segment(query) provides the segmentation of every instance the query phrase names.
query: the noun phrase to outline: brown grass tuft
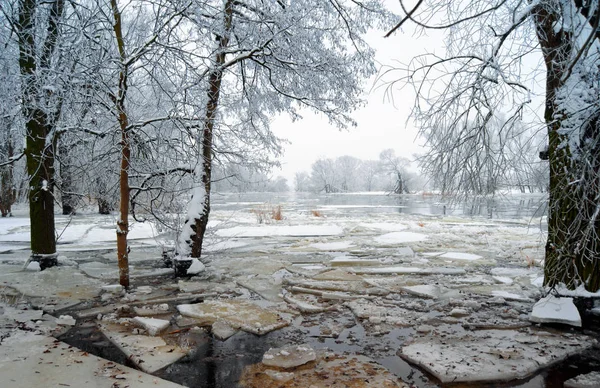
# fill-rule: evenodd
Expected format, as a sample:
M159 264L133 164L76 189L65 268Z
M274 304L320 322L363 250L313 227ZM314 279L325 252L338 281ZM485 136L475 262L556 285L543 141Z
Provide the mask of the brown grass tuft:
M323 214L318 210L311 210L311 214L315 217L323 217Z
M271 214L272 212L272 219L278 221L284 220L283 219L281 205L276 206L278 207L272 209Z

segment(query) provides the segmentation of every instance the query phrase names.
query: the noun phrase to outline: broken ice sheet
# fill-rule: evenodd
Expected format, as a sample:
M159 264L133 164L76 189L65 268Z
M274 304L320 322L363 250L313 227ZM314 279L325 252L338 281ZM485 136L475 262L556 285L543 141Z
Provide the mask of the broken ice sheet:
M308 345L292 345L279 348L270 348L263 356L262 361L264 365L278 367L286 369L296 367L307 363L316 359L316 352Z
M344 250L354 246L354 243L351 241L335 241L337 242L333 242L313 243L308 246L319 250L328 251L335 251Z
M147 331L150 336L155 336L170 326L170 322L167 320L143 317L133 317L133 322L141 326Z
M356 355L345 356L323 351L318 352L312 368L307 365L277 373L270 372L272 367L260 363L249 366L245 368L239 381L240 387L249 388L261 387L265 388L294 387L350 387L409 388L402 382L383 367L371 359L364 356Z
M578 335L563 336L541 331L531 330L527 332L512 330L481 330L458 335L447 335L441 338L431 336L416 340L400 350L399 355L409 361L420 366L432 374L443 383L509 381L528 377L542 369L593 346L595 341L586 336Z
M127 328L116 324L100 324L99 327L103 334L116 346L122 351L142 370L148 373L153 373L173 363L186 355L186 352L176 345L168 345L161 337L152 337L141 335L135 335L131 334L131 328Z
M295 308L301 312L310 314L311 313L318 313L330 310L332 306L318 302L316 297L312 295L304 294L300 294L293 296L289 293L284 296L284 300Z
M389 291L372 285L363 281L346 281L342 280L336 281L323 281L307 279L301 279L292 278L284 280L287 286L292 286L301 287L309 289L331 291L336 291L363 295L387 295Z
M424 314L398 307L386 305L380 305L372 301L361 299L353 301L347 302L345 304L353 313L358 319L366 319L373 324L386 323L396 326L410 326Z
M428 238L425 234L410 232L392 232L379 236L374 239L377 243L385 245L391 245L402 244L410 242L418 242L426 240Z
M548 295L537 302L533 307L530 318L531 322L544 323L559 323L566 324L578 327L582 325L580 314L576 307L573 303L573 299L569 297L556 297L552 295Z
M444 258L455 260L466 260L468 261L481 259L483 257L478 255L460 252L448 252L440 255L439 257Z
M177 308L182 315L198 319L210 325L220 319L232 326L257 335L262 335L288 325L290 323L277 313L263 308L248 300L207 300L202 303L194 304L186 304L178 305Z
M22 272L6 274L0 274L0 281L14 288L26 296L39 297L53 296L61 299L82 300L92 299L100 294L100 290L101 282L97 280L88 278L78 270L72 267L52 267L40 272Z
M279 295L281 292L281 279L277 279L266 275L260 275L250 278L240 278L236 279L236 283L240 286L247 288L247 289L256 293L268 301L277 302L282 300Z

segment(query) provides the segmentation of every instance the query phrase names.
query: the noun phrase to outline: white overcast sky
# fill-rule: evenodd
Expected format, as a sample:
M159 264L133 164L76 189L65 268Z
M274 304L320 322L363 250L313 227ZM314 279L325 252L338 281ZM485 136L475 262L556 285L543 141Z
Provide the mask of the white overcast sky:
M375 78L364 81L364 98L367 102L366 106L354 112L352 116L357 123L356 127L340 130L328 123L327 119L307 111L302 112L303 119L294 123L286 116L279 117L272 122L272 129L276 135L289 141L285 146L285 152L281 160L281 170L274 169L273 176L282 175L288 179L288 183L292 186L294 174L300 171L310 172L311 164L319 158L333 158L344 155L350 155L363 159L378 159L379 152L388 148L394 149L397 155L412 159L414 154L422 150L423 140L417 138L418 132L409 116L414 103L414 99L409 87L404 90L394 89L392 102L386 94L384 86L375 84ZM413 56L427 52L442 51L443 38L442 34L415 37L406 31L397 31L391 38L382 38L386 31L373 31L367 36L367 40L377 51L376 59L380 65L393 65L398 62L407 63Z

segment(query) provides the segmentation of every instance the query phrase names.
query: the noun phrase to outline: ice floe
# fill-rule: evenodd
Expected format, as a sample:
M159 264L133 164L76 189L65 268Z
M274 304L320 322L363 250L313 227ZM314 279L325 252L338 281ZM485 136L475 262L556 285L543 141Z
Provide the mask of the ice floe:
M552 295L548 295L537 302L533 307L530 318L532 322L545 323L560 323L580 327L582 325L580 314L576 307L573 303L573 299L569 297L556 297Z
M419 339L401 348L399 354L404 358L418 365L431 373L443 383L507 381L526 378L540 370L594 345L594 341L589 337L574 335L567 337L557 335L542 331L482 330L455 335L449 334L442 337L430 337Z

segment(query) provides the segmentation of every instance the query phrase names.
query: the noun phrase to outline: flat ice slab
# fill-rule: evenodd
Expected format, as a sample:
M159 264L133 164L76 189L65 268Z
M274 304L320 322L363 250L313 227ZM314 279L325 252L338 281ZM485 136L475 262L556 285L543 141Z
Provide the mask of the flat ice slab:
M454 260L462 260L471 261L480 259L483 257L478 255L460 252L447 252L439 256L440 258L444 258Z
M314 243L309 245L310 247L315 248L319 250L329 251L344 250L354 246L354 243L350 241L338 241L340 242L318 243Z
M443 383L508 381L528 377L540 370L593 346L596 341L584 335L560 336L548 332L531 330L528 334L514 330L483 330L441 338L430 336L417 340L401 349L398 355L420 366L432 374Z
M133 321L144 328L150 336L155 336L170 326L170 322L166 320L152 318L142 317L134 317Z
M182 315L201 320L210 326L218 320L222 320L234 328L238 328L254 334L261 335L288 325L290 323L283 319L279 314L261 307L249 301L243 300L208 300L202 303L177 305L177 308Z
M100 281L88 278L78 270L72 267L52 267L40 272L30 272L0 273L0 282L10 286L27 296L38 297L45 297L50 296L62 299L79 300L85 300L95 298L100 292L100 286L103 285Z
M151 337L143 335L133 335L130 331L120 325L112 324L102 325L98 325L103 334L116 346L122 351L142 370L148 373L153 373L175 362L187 354L184 350L174 345L167 345L165 341L159 337Z
M464 269L460 268L432 267L430 268L414 267L392 266L390 267L382 267L360 268L352 268L350 271L357 274L413 274L428 275L432 274L455 275L461 275L466 273Z
M292 345L279 348L270 348L263 356L262 361L264 365L282 368L293 368L307 363L316 360L316 354L312 347L308 345Z
M216 235L223 237L259 237L282 236L297 237L320 236L334 236L343 234L343 229L335 225L305 225L287 226L282 226L243 227L236 227L217 230Z
M426 240L427 236L423 234L411 232L392 232L376 237L375 241L380 244L401 244L411 242L417 242Z
M3 388L56 387L116 387L145 388L149 387L164 388L182 388L182 386L125 366L100 358L52 338L34 334L30 332L17 332L12 336L3 340L0 350L0 380Z
M578 327L581 327L581 318L579 312L573 303L573 299L566 297L556 297L552 295L549 295L539 300L534 306L530 318L531 322L544 323L559 323L566 324Z
M439 286L433 285L416 285L414 286L410 286L400 287L402 291L404 291L409 294L432 299L437 299L443 294L442 290Z

